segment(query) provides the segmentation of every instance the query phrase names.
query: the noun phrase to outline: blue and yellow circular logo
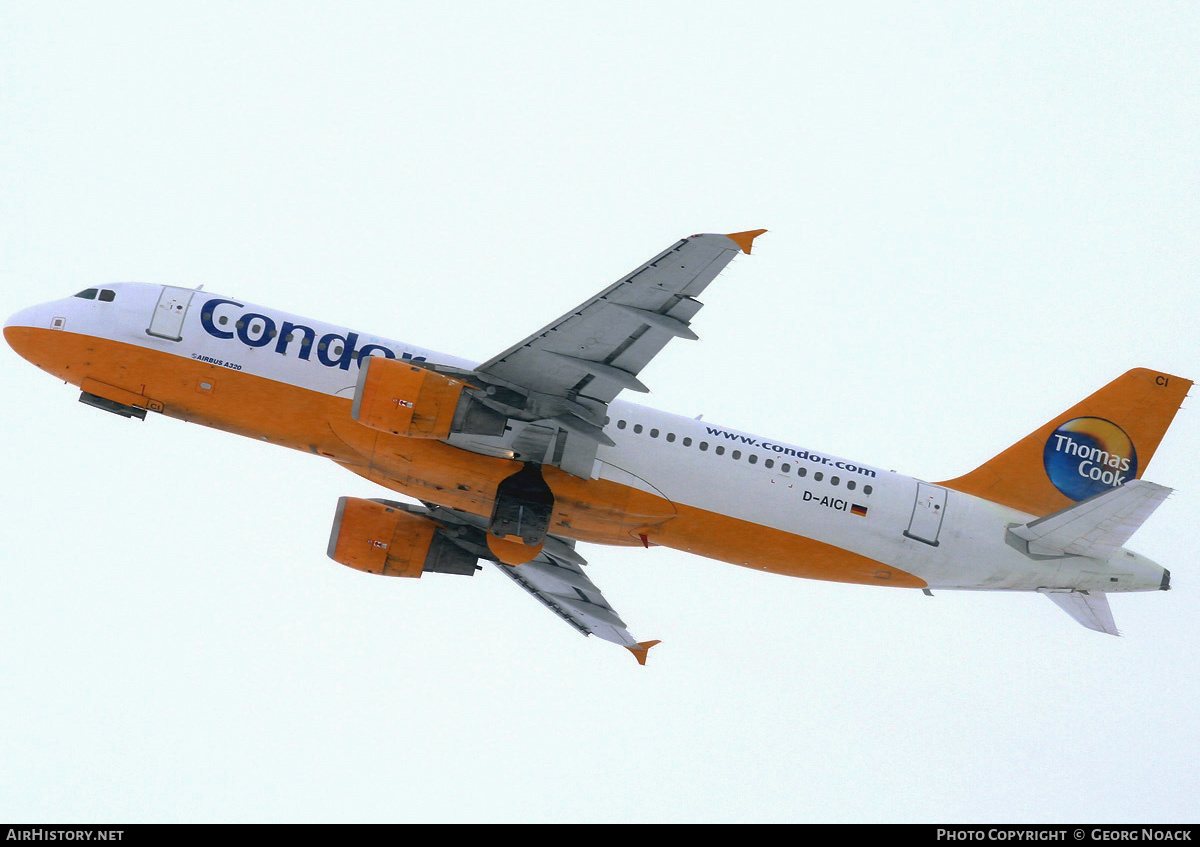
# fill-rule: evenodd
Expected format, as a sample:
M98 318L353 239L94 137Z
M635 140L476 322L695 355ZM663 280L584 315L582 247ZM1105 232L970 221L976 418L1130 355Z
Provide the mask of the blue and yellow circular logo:
M1132 440L1119 426L1105 419L1090 417L1080 417L1061 424L1049 437L1044 448L1044 464L1048 477L1057 490L1072 500L1081 501L1137 478L1137 456Z

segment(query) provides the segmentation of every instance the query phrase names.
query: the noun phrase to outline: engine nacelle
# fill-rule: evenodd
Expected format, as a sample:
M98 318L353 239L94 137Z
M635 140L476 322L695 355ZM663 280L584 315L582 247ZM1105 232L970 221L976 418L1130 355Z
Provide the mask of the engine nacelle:
M340 564L369 573L391 576L418 578L424 571L471 575L478 569L476 557L449 540L441 526L417 511L408 511L404 506L357 498L343 497L339 500L328 547L328 555Z
M365 426L407 437L442 439L449 435L465 383L442 375L402 359L370 357L363 360L352 408L352 418Z
M380 357L367 357L362 364L352 406L352 419L368 427L404 437L442 439L453 433L500 436L504 434L508 417L480 402L467 383L405 360Z

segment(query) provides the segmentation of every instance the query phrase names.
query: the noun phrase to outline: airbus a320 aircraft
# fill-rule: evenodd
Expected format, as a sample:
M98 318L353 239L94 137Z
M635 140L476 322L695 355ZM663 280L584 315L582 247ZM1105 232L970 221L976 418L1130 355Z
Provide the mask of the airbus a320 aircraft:
M433 572L470 575L488 560L575 629L627 647L642 664L655 641L638 642L584 570L576 542L669 547L730 563L796 577L906 588L1041 592L1089 629L1116 634L1107 594L1169 589L1170 572L1123 545L1171 491L1141 478L1192 382L1154 370L1130 370L966 476L933 484L786 442L657 411L619 399L621 392L646 392L638 374L671 339L696 339L691 326L702 292L739 252L748 253L760 231L687 237L550 324L481 365L206 291L153 284L113 284L24 310L7 321L4 337L21 356L80 389L81 402L139 420L150 411L313 453L423 504L342 497L336 508L327 554L339 563L370 573L410 578Z

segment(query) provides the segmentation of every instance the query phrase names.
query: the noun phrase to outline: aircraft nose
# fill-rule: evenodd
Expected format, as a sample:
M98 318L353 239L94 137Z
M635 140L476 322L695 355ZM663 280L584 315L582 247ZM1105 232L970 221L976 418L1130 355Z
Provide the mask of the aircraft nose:
M31 307L22 310L14 314L5 322L4 327L6 330L11 327L30 326L32 321L36 317L34 313L37 311L37 307Z
M6 322L3 329L5 340L13 350L24 358L29 359L29 352L32 334L35 329L48 328L49 324L44 306L34 306L20 311L12 315Z

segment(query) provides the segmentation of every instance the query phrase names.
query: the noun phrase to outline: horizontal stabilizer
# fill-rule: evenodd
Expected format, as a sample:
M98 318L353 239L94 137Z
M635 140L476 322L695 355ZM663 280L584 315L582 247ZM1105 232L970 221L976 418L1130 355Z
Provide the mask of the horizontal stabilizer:
M1067 555L1085 556L1107 561L1127 542L1130 537L1167 497L1173 489L1142 480L1134 480L1050 515L1010 529L1012 535L1027 542L1029 554L1050 556Z
M1106 595L1102 593L1086 593L1077 591L1065 592L1056 592L1042 591L1046 596L1078 622L1088 629L1117 636L1121 635L1116 627Z

